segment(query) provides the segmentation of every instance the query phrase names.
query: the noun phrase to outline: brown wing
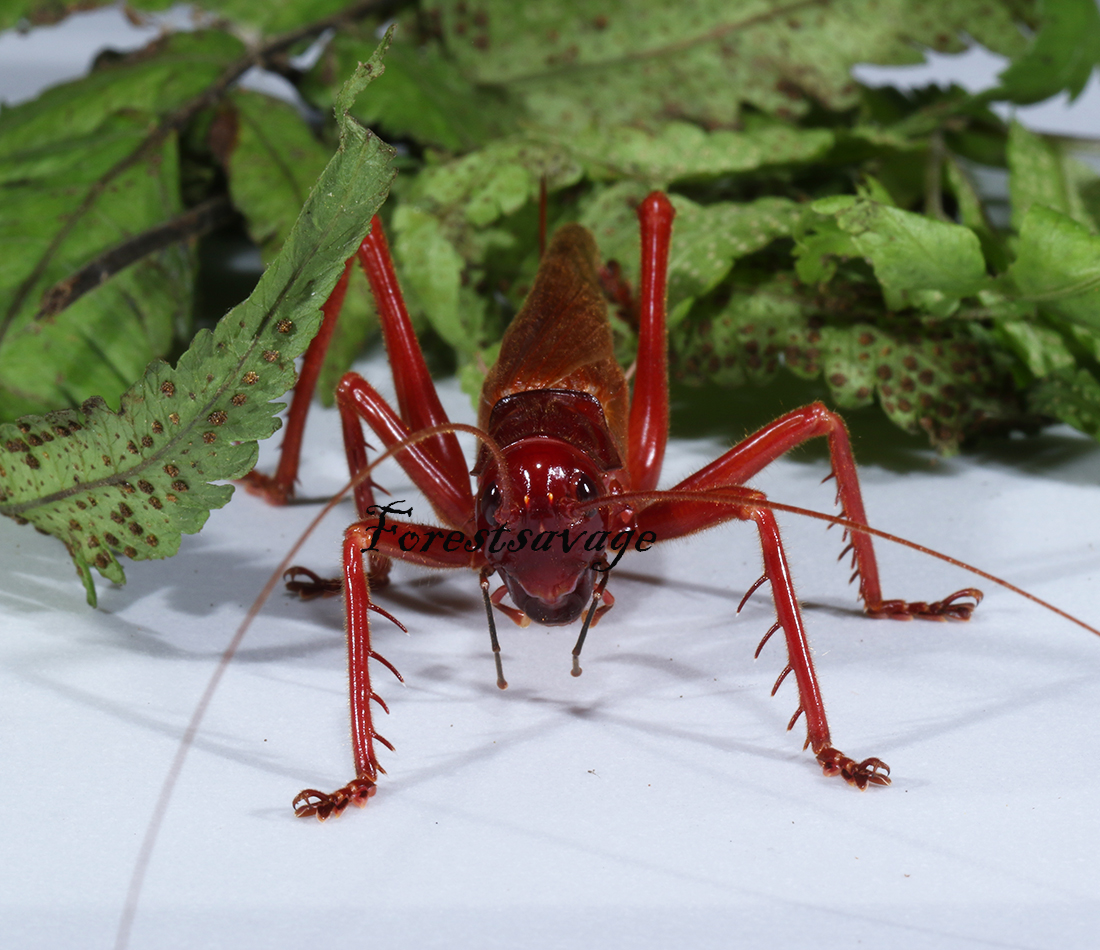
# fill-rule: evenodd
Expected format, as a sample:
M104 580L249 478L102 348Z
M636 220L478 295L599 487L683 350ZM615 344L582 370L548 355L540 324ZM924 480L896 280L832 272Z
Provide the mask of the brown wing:
M558 229L543 259L527 300L506 331L498 360L486 378L479 407L479 426L486 427L493 407L504 396L535 389L563 389L589 393L601 403L612 437L621 453L625 446L629 405L626 378L614 355L612 335L598 276L599 260L595 239L583 226L572 224Z

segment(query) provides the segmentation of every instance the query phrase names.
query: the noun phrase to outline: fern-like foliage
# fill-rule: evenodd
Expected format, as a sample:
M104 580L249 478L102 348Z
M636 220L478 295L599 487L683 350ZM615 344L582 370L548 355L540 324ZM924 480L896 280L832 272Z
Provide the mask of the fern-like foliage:
M388 37L367 63L360 65L336 101L340 147L321 175L276 260L269 267L251 296L225 316L213 331L201 331L174 368L160 360L150 364L143 378L124 394L117 414L97 397L77 409L24 417L0 428L0 512L59 538L67 546L93 606L97 597L90 567L118 584L125 580L118 553L133 559L164 558L177 552L182 534L199 531L212 509L226 504L234 488L211 482L244 476L255 464L258 441L279 428L277 399L295 383L294 361L318 330L321 307L368 228L372 216L384 200L394 175L391 149L348 114L358 94L383 71L382 58Z

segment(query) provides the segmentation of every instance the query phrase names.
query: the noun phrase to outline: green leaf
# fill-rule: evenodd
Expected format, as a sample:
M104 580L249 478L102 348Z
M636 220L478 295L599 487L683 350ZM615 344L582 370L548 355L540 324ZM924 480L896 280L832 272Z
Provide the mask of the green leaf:
M84 79L53 88L38 99L0 113L0 367L0 420L80 403L96 394L113 401L153 357L166 354L178 333L186 330L190 316L191 263L189 252L179 248L162 252L115 276L54 318L36 319L43 293L103 252L172 217L181 210L177 137L166 117L209 85L243 49L239 42L218 32L173 35L155 45L155 55L141 55L95 72Z
M487 227L534 203L543 179L551 191L577 183L583 171L564 147L519 136L499 140L468 156L425 168L402 194L402 202L394 217L394 251L400 278L409 299L410 311L426 318L443 338L467 357L489 341L483 339L487 303L474 292L490 254L515 243L508 231Z
M707 132L697 126L682 122L669 122L654 133L628 126L603 126L586 130L563 141L593 178L635 178L656 186L666 186L673 182L704 179L745 172L768 166L820 160L834 144L834 135L826 129L799 129L774 122L749 132L716 131Z
M1007 99L1020 104L1035 103L1051 97L1064 90L1069 90L1071 101L1079 95L1088 81L1093 69L1100 61L1100 15L1095 0L1041 0L1042 24L1026 54L1013 62L1000 76L1001 87L988 95L997 99Z
M746 0L698 0L690 5L624 3L620 0L573 0L517 6L512 0L445 0L435 5L447 46L469 79L478 84L499 84L524 102L533 121L547 129L580 131L593 124L656 125L660 119L683 119L709 127L731 127L737 122L743 102L771 115L801 117L818 104L839 111L857 105L859 91L849 72L856 62L920 63L920 45L961 52L960 30L968 29L992 48L1014 53L1021 46L1009 3L884 0L870 14L865 0L840 0L827 4L768 4Z
M1030 394L1030 405L1033 411L1056 418L1100 440L1100 382L1085 369L1067 369L1040 382Z
M475 153L443 164L428 166L421 171L407 197L420 207L450 221L451 228L484 227L538 197L540 180L544 177L551 192L575 183L581 178L582 169L567 147L561 144L518 136L497 140Z
M668 288L669 327L673 327L684 318L696 300L711 291L725 278L736 260L765 247L778 237L789 235L802 214L801 206L789 199L768 197L745 203L719 202L704 207L680 195L672 195L676 215L669 261ZM596 234L603 258L618 261L627 280L636 287L639 281L640 247L636 209L648 190L629 181L605 189L598 200L590 204L579 220Z
M0 29L17 26L21 29L27 26L39 26L57 23L75 12L85 12L113 4L115 0L6 0L0 8ZM176 0L142 0L141 7L143 11L160 11L172 6Z
M870 402L871 394L876 394L884 411L897 425L913 433L924 431L941 452L955 452L966 435L989 421L1019 415L1012 396L1009 376L997 360L981 332L966 324L933 324L922 326L911 321L885 319L878 323L822 328L820 345L823 374L839 406L846 409Z
M339 13L350 6L350 0L281 0L277 3L258 2L254 0L205 0L201 5L202 9L219 14L237 25L270 34L290 31L324 17L329 17Z
M1017 247L1017 258L1007 273L1024 298L1036 303L1044 310L1093 330L1100 330L1100 237L1094 235L1085 227L1063 213L1039 204L1033 204L1024 218Z
M435 43L418 46L398 41L387 54L385 75L357 105L356 115L369 126L382 128L389 136L410 137L421 143L457 152L483 145L502 133L515 131L515 111L500 90L472 84ZM373 45L373 38L350 31L336 35L307 77L301 91L321 106L329 101L337 89L336 78L345 75Z
M888 307L893 310L914 306L939 316L947 316L955 311L961 298L975 294L987 284L984 260L977 236L967 227L939 221L863 198L838 196L814 203L812 211L834 217L838 229L851 240L849 245L831 226L823 228L824 242L801 241L800 253L807 257L829 254L859 254L871 264L880 283ZM812 260L798 272L806 280L811 270Z
M244 475L256 462L256 440L270 435L280 425L271 402L294 384L294 358L304 350L320 323L320 304L327 297L365 233L392 180L392 151L345 113L340 114L341 146L322 174L279 255L264 274L251 297L224 317L213 332L201 330L175 369L160 361L151 364L144 378L125 393L119 413L111 412L101 400L91 399L81 408L28 417L0 428L0 513L31 523L65 542L94 604L91 565L115 582L124 580L116 552L138 559L167 557L177 550L181 532L194 533L204 524L210 509L226 504L233 487L209 483ZM348 89L360 89L380 67L380 53L348 82Z
M1016 419L1020 414L1008 369L985 334L973 325L888 316L868 307L865 318L849 289L837 301L808 290L784 275L754 285L741 273L726 305L699 322L686 322L672 331L673 365L678 376L689 381L706 378L728 386L766 383L783 365L802 378L823 378L838 406L849 409L869 405L877 398L887 416L900 427L914 433L924 432L940 451L955 452L963 439L991 420Z
M444 234L440 221L433 216L408 205L402 205L395 214L393 222L395 256L400 263L404 289L417 309L425 313L433 326L451 346L465 350L475 337L463 325L460 312L460 288L464 261Z
M1008 253L1003 236L993 227L988 217L983 197L975 183L967 163L953 156L949 156L945 165L947 188L956 200L959 223L973 231L979 240L983 255L994 269L1001 271L1007 268L1009 261Z
M260 93L238 90L230 97L234 110L227 113L222 124L232 128L221 133L231 140L226 150L230 192L234 205L245 217L250 237L259 247L266 263L276 256L329 157L329 151L317 141L297 110L289 104Z
M1035 320L1003 320L997 322L997 331L1010 345L1034 376L1040 378L1075 368L1077 361L1062 335L1053 328Z
M378 329L379 325L374 303L367 279L360 267L352 267L349 274L349 282L346 297L326 355L318 381L316 395L325 406L335 405L336 387L353 362L366 348L372 336Z
M82 146L112 139L111 131L102 125L116 115L136 116L148 122L152 117L169 113L209 86L228 64L245 52L242 42L221 31L202 31L169 35L116 62L105 64L81 79L51 87L37 99L0 111L0 156L30 175L45 176L59 167L71 167Z
M724 306L702 319L685 321L670 331L673 373L681 380L693 383L708 379L724 386L759 385L766 383L777 373L784 359L793 371L810 378L820 375L819 350L814 344L821 338L818 332L810 342L811 329L809 323L812 309L790 280L778 278L753 286L740 283Z
M1019 231L1030 207L1037 203L1066 214L1087 227L1095 229L1096 224L1086 209L1080 193L1080 187L1097 178L1096 174L1067 154L1065 148L1056 140L1030 132L1017 122L1013 122L1009 131L1008 154L1013 227Z

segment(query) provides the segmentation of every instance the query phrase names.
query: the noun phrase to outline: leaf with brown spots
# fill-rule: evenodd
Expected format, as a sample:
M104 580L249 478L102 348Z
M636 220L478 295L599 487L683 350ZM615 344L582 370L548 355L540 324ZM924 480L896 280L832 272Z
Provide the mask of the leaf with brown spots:
M81 409L28 417L0 428L0 451L7 474L0 482L0 512L60 538L68 547L93 605L96 599L91 567L118 584L125 579L114 552L101 546L115 524L125 522L131 540L121 553L136 559L167 557L177 551L182 534L198 531L212 509L227 503L233 487L211 482L240 477L254 466L258 441L279 428L276 399L295 381L294 359L304 351L320 322L319 302L326 299L386 195L393 176L391 150L346 113L351 102L381 68L381 49L369 65L360 69L345 88L340 148L323 172L278 256L262 277L253 294L210 331L201 331L174 369L160 360L149 365L144 378L123 395L119 412L112 412L101 399L89 399ZM248 384L250 399L238 405L232 397ZM31 435L43 444L28 446Z
M690 382L710 379L724 385L763 384L784 367L802 378L823 378L839 408L857 408L877 401L892 421L909 432L926 434L932 444L945 453L955 451L963 439L989 425L1025 418L1022 396L1014 388L1009 358L999 350L988 333L975 324L884 314L874 302L819 295L785 275L766 284L734 291L726 304L700 323L686 322L671 333L672 364L675 375Z
M577 130L598 124L651 125L664 118L685 119L705 127L732 127L742 115L743 103L768 114L800 117L819 104L838 111L858 104L858 89L849 72L855 63L919 63L919 46L958 52L963 48L963 30L990 48L1010 56L1025 49L1009 4L987 4L979 11L956 0L884 0L869 7L867 0L772 0L768 3L697 0L689 4L581 0L520 4L510 0L442 0L431 5L446 47L469 82L506 88L541 127Z

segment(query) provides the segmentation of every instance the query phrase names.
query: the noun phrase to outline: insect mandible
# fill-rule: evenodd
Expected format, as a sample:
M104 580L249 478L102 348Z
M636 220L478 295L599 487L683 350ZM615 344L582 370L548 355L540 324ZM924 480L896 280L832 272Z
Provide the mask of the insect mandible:
M477 430L451 423L440 403L406 310L380 223L376 218L358 254L375 296L397 395L396 411L358 374L346 374L336 391L348 462L353 475L369 470L362 422L366 423L432 505L441 526L400 519L411 511L377 505L371 478L360 476L354 492L360 518L344 532L342 580L328 583L302 568L293 568L291 588L306 596L342 588L346 609L354 778L332 793L307 788L293 800L297 815L327 818L352 804L363 805L376 791L379 772L378 745L390 745L377 731L372 703L387 709L371 682L371 659L398 671L373 650L369 613L387 614L371 601L371 588L384 584L393 558L432 568L470 568L479 574L500 688L505 687L493 609L521 624L582 625L573 653L574 676L587 631L613 606L608 573L627 549L678 538L733 520L752 521L758 530L765 570L742 600L769 581L777 617L756 651L782 630L788 657L772 692L793 672L799 700L788 730L805 716L806 743L825 772L860 788L889 784L889 767L877 757L853 758L835 748L773 508L779 507L743 483L788 450L814 437L827 438L840 513L833 521L842 524L865 613L884 619L968 620L982 593L969 587L932 603L883 598L871 535L866 518L847 429L842 419L819 402L788 412L670 489L657 490L670 425L665 305L667 269L674 210L666 195L654 191L638 207L642 241L638 353L632 388L615 358L595 239L578 224L559 228L545 254L527 300L506 331L498 360L486 378L479 403ZM326 306L324 327L308 355L291 410L283 459L274 478L253 473L249 487L278 502L292 495L305 408L346 286L346 275ZM459 446L455 430L478 431L482 442L472 474Z

